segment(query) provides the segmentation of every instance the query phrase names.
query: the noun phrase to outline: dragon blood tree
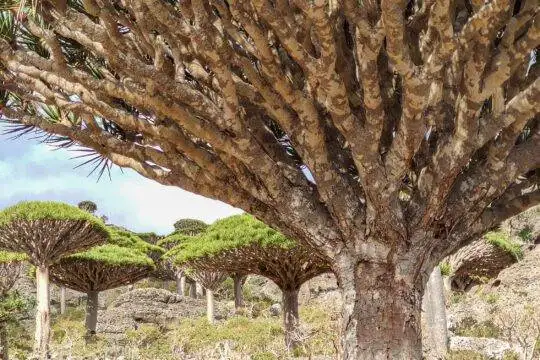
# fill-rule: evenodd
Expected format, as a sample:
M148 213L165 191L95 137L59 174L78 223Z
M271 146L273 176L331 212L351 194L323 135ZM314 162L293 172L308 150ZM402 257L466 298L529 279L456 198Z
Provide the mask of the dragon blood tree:
M9 360L8 347L8 343L6 323L10 318L22 305L20 300L17 294L11 294L10 291L13 287L20 276L23 262L27 260L27 256L25 254L0 251L0 359L5 360Z
M92 248L83 252L64 257L51 266L50 272L52 281L67 287L87 294L86 319L85 323L87 332L87 339L96 334L98 307L98 298L99 292L130 284L147 277L155 267L152 259L140 251L116 245L107 244Z
M310 249L299 245L249 215L236 215L217 221L208 228L206 232L197 237L193 241L170 251L177 264L181 264L199 271L221 271L226 273L243 274L256 274L269 278L282 290L283 318L286 344L289 348L297 346L296 332L299 319L298 306L298 296L301 285L312 278L326 272L330 272L330 267L327 259Z
M207 306L207 319L210 324L213 324L215 320L215 307L214 292L224 280L228 277L227 273L220 270L204 268L194 266L186 269L187 276L188 275L204 288L206 292Z
M171 234L159 240L156 244L168 250L169 250L185 241L190 240L190 236L195 236L205 231L209 225L202 221L197 219L184 218L176 221L174 225L175 231ZM185 295L186 281L190 281L190 295L196 297L196 284L192 280L187 278L182 267L175 265L168 257L158 264L158 268L163 269L163 274L168 279L173 279L176 281L177 291L180 295Z
M36 267L37 305L35 341L35 350L40 359L48 358L50 331L50 313L49 270L50 266L64 256L75 253L107 241L110 237L107 229L99 219L84 211L66 204L53 202L22 202L17 205L7 208L0 212L0 247L9 251L26 253L29 261Z
M18 22L13 19L15 12L2 11L0 31L0 79L2 118L11 134L42 133L49 144L86 146L101 175L113 164L129 167L148 178L230 204L251 214L290 237L321 252L329 259L337 277L343 300L340 356L345 359L420 359L422 355L420 316L421 300L430 272L445 257L509 217L540 202L537 173L540 166L540 88L538 50L540 43L540 17L537 0L340 0L190 0L95 0L75 1L43 1L31 11L23 9Z

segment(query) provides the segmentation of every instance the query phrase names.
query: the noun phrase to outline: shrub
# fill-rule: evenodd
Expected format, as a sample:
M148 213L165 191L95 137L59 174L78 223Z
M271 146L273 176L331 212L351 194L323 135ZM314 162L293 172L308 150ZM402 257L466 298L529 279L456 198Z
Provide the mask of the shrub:
M130 330L126 331L126 339L131 342L138 346L147 347L153 343L157 342L161 338L163 334L159 327L155 325L149 324L141 324L138 329L134 330Z
M474 318L470 317L466 317L459 323L454 333L459 336L473 337L494 338L501 338L501 329L490 320L488 320L478 323Z
M533 239L533 229L531 226L527 225L519 231L517 235L523 241L527 243L532 241Z

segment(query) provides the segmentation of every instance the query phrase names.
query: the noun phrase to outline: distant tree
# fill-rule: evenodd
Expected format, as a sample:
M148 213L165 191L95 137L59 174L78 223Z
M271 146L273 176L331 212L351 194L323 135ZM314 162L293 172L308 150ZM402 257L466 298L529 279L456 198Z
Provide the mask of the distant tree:
M189 295L195 298L197 297L194 280L187 277L184 268L175 264L169 257L164 256L158 264L156 272L156 277L168 280L175 280L176 282L177 293L182 296L186 295L186 285L189 285ZM180 231L172 234L159 240L156 244L164 249L169 250L186 242L192 240L192 236L183 233ZM187 231L191 233L197 234L198 232ZM180 220L178 221L181 222L186 219Z
M25 304L24 302L17 293L10 293L11 290L20 276L23 262L27 260L27 256L25 254L0 251L0 359L5 360L9 360L9 351L6 324Z
M213 269L204 269L196 267L187 269L186 271L189 276L203 286L206 291L207 305L207 319L210 324L213 324L215 321L215 304L214 293L218 286L228 277L227 273L219 270Z
M202 221L201 220L185 218L179 220L174 223L175 232L181 234L194 236L204 231L209 225Z
M328 260L309 248L303 247L249 215L238 215L220 220L213 224L202 234L172 249L164 256L173 258L177 265L193 269L199 272L221 271L225 273L240 275L257 274L268 278L278 285L282 292L283 311L283 320L287 347L292 348L298 346L297 332L299 319L298 304L298 295L301 285L310 279L323 273L331 271ZM235 288L235 294L240 290Z
M49 267L63 257L105 242L110 238L109 231L101 221L87 212L66 204L51 202L23 202L0 211L0 247L9 251L22 252L26 254L29 260L36 268L37 303L35 345L35 351L40 359L46 359L50 356L49 351L50 327L50 314Z
M154 268L154 262L145 254L138 250L111 244L105 244L83 252L64 257L51 266L51 278L53 282L87 294L86 319L85 323L88 340L96 333L99 292L130 284L147 277Z
M78 203L79 210L80 209L86 211L94 215L97 210L97 206L94 202L86 200Z

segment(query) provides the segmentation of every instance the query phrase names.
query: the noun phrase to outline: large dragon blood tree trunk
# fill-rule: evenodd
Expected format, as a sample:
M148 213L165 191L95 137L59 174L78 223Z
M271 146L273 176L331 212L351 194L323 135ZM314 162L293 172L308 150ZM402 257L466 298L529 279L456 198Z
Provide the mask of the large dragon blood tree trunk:
M400 276L395 266L383 263L363 262L351 258L341 259L335 270L342 296L341 341L342 359L367 359L372 360L387 359L406 360L422 358L421 328L421 310L424 282L420 279L415 281L405 276Z
M15 25L1 27L0 58L1 119L11 127L9 133L27 134L34 130L43 132L47 142L67 146L73 144L93 149L102 174L113 163L133 170L164 185L175 186L240 208L327 257L343 288L343 357L347 359L420 359L419 325L420 299L429 273L440 260L510 216L540 203L538 184L540 169L540 80L539 75L540 17L537 0L450 1L398 0L362 1L349 0L157 1L128 2L84 0L84 12L76 2L55 1L38 8L42 20L14 21L11 11L2 14Z
M49 276L49 268L46 266L38 266L36 269L36 297L37 303L36 310L35 343L35 348L41 358L44 358L48 356L48 344L50 337L50 299Z

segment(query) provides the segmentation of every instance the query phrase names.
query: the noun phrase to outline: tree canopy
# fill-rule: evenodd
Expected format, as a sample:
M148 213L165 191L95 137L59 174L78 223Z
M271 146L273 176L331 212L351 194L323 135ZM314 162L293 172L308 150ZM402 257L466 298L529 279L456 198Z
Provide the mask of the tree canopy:
M135 249L111 244L107 244L92 248L84 252L74 254L63 258L51 267L51 279L55 282L76 290L82 292L97 291L101 291L131 283L148 276L151 271L155 268L154 262L145 254Z

